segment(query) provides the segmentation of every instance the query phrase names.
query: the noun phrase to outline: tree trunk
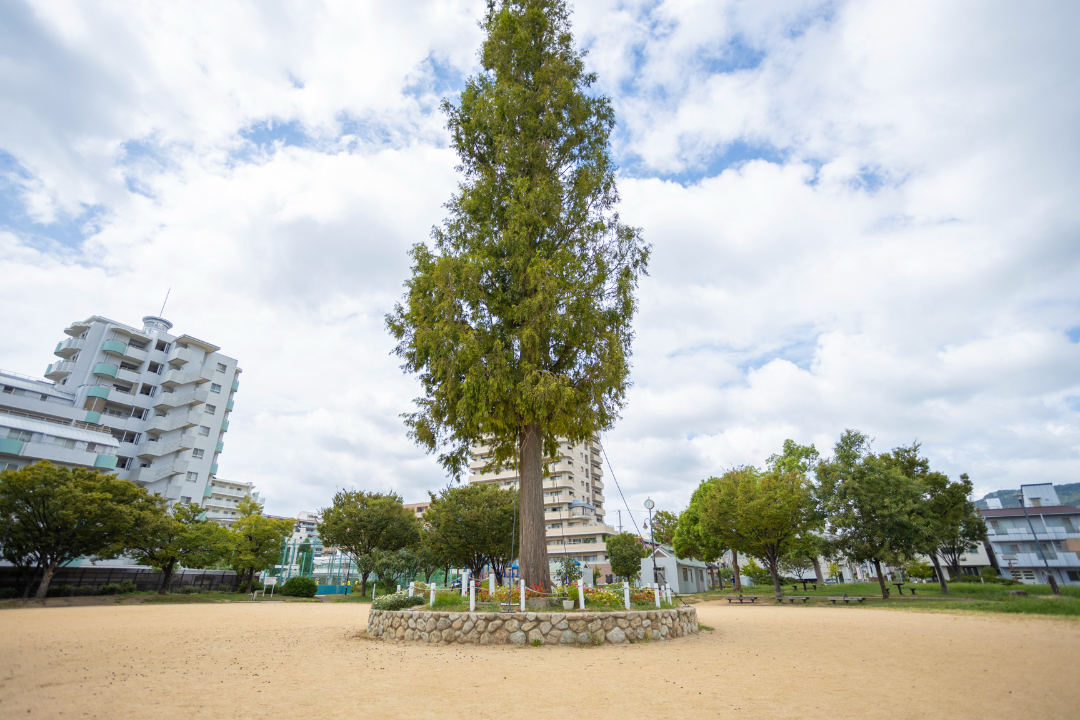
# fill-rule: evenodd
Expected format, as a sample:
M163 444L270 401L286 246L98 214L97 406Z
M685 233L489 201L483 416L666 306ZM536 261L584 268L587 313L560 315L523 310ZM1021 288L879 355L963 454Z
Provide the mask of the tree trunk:
M737 556L737 552L733 550L732 553L733 581L733 591L740 593L742 592L742 586Z
M944 576L944 573L936 553L931 553L931 557L939 582L943 594L949 594L949 589Z
M816 579L817 584L824 585L824 578L822 569L821 564L819 559L816 555L813 559L813 565L815 573Z
M34 599L44 602L50 583L58 564L55 560L49 563L49 564L45 566L40 584Z
M769 569L774 585L774 591L777 601L782 601L783 596L783 592L781 587L779 574L776 562L768 562Z
M361 597L366 597L367 583L370 571L360 573L361 581Z
M543 444L542 429L539 424L533 423L525 427L521 435L518 472L520 484L519 496L521 521L520 534L520 565L522 577L528 587L550 592L550 571L547 553L543 496Z
M174 572L176 563L174 562L162 566L163 574L163 578L157 594L162 595L166 594Z
M884 577L881 568L879 560L875 558L873 561L881 590L883 599L889 599L889 592L886 586Z

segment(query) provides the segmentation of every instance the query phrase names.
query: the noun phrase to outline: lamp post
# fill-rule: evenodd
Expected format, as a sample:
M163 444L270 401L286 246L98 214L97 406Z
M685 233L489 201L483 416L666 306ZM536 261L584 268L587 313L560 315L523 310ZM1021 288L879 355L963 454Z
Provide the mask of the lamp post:
M654 502L649 498L647 498L644 505L649 512L649 518L650 540L652 547L650 552L654 573L654 583L658 583L657 571L655 557L655 547L654 532L652 514L652 510L655 506Z
M1029 515L1027 511L1023 493L1018 493L1015 496L1019 501L1030 530L1033 536L1039 556L1043 561L1045 566L1048 580L1052 590L1055 595L1060 595L1060 591L1056 579L1053 575L1047 560L1039 542Z

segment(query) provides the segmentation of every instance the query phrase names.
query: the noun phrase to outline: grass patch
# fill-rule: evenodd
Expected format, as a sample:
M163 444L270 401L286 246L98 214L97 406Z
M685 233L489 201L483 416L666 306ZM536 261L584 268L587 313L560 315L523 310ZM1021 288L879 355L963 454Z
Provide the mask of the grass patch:
M699 630L712 631L714 630L714 627L702 623L698 623L698 626Z

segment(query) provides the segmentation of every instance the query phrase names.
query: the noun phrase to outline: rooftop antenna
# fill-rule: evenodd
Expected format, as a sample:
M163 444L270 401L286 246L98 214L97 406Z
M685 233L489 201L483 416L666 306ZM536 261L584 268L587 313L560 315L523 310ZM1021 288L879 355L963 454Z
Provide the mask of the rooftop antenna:
M164 308L167 302L169 295L171 292L171 286L170 286L167 291L166 297L164 301L160 312L158 317L162 317L163 315Z

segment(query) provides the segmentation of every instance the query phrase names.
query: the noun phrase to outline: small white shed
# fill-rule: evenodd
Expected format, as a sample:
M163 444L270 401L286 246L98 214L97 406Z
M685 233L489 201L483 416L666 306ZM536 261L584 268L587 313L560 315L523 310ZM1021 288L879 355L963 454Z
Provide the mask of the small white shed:
M667 584L676 592L682 594L708 591L707 563L698 560L677 558L672 547L662 545L654 550L653 554L641 560L641 584L648 585L656 582L662 585ZM656 571L654 577L654 558Z

